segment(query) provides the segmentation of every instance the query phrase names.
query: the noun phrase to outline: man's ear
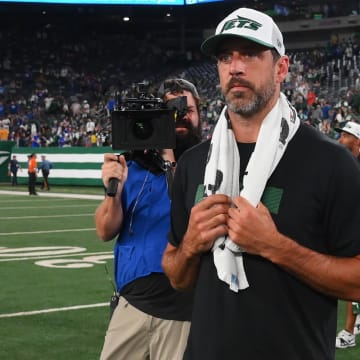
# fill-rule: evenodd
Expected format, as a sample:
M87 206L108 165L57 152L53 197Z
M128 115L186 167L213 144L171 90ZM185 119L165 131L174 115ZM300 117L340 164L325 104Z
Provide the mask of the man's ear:
M288 73L289 69L289 58L286 56L282 56L277 60L276 67L276 80L280 83L282 83L285 79Z

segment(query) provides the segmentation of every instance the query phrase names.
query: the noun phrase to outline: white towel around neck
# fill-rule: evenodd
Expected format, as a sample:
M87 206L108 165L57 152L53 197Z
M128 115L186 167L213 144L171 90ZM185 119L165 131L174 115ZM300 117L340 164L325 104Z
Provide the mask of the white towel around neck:
M217 193L225 194L233 198L240 195L247 199L253 206L258 206L267 182L272 173L278 164L286 149L289 142L295 134L300 124L296 111L288 102L285 95L280 93L279 100L263 121L259 133L254 150L249 160L243 179L243 188L240 194L239 185L240 157L236 141L230 124L226 117L226 106L222 111L213 133L204 178L205 196ZM230 289L236 292L249 286L243 263L242 250L228 237L217 238L212 249L216 268L219 279L229 284Z

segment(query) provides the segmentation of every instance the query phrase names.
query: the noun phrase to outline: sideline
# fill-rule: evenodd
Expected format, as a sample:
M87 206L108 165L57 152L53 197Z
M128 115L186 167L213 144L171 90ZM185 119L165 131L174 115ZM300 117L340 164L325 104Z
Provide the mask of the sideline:
M109 302L105 302L107 303L101 303L85 305L72 306L68 307L58 308L53 308L41 310L14 313L4 314L0 314L0 318L9 318L23 316L37 315L39 314L56 312L67 311L83 309L89 308L102 307L109 306Z
M38 193L39 197L52 197L69 198L86 199L103 200L105 196L101 195L80 194L61 193L39 192ZM0 194L9 195L23 195L28 197L30 196L27 192L21 191L0 190Z

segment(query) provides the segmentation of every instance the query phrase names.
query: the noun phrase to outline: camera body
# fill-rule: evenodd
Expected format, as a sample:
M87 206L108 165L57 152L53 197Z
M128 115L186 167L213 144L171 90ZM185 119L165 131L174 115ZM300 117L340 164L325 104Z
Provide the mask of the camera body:
M145 84L138 84L137 88L138 96L124 99L120 102L119 109L113 111L111 115L112 131L112 148L115 150L134 150L155 149L176 148L176 134L175 129L176 119L185 116L187 109L187 105L186 96L176 98L165 102L161 99L147 94Z

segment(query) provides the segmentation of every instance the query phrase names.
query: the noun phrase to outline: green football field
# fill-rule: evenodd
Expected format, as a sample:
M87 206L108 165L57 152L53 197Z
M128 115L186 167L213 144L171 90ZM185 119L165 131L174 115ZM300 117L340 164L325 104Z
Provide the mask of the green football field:
M43 193L37 196L24 195L0 195L0 257L1 279L0 306L0 359L18 360L45 359L81 359L85 360L98 359L101 349L109 317L108 302L112 292L112 285L108 273L112 275L112 242L103 243L96 236L94 224L94 212L101 200L95 199L48 197Z
M13 190L3 184L0 188L0 259L1 278L0 307L0 359L19 360L68 360L95 360L99 357L109 317L108 302L112 292L111 280L113 271L112 256L113 242L102 243L96 236L94 222L94 211L101 201L102 188L55 188L49 193L39 193L39 196L28 196L25 187L17 187L22 193L3 194L3 190ZM358 337L358 346L353 349L337 350L336 360L360 360L360 337ZM344 303L339 303L339 330L343 326L345 318ZM66 194L54 197L54 192Z

